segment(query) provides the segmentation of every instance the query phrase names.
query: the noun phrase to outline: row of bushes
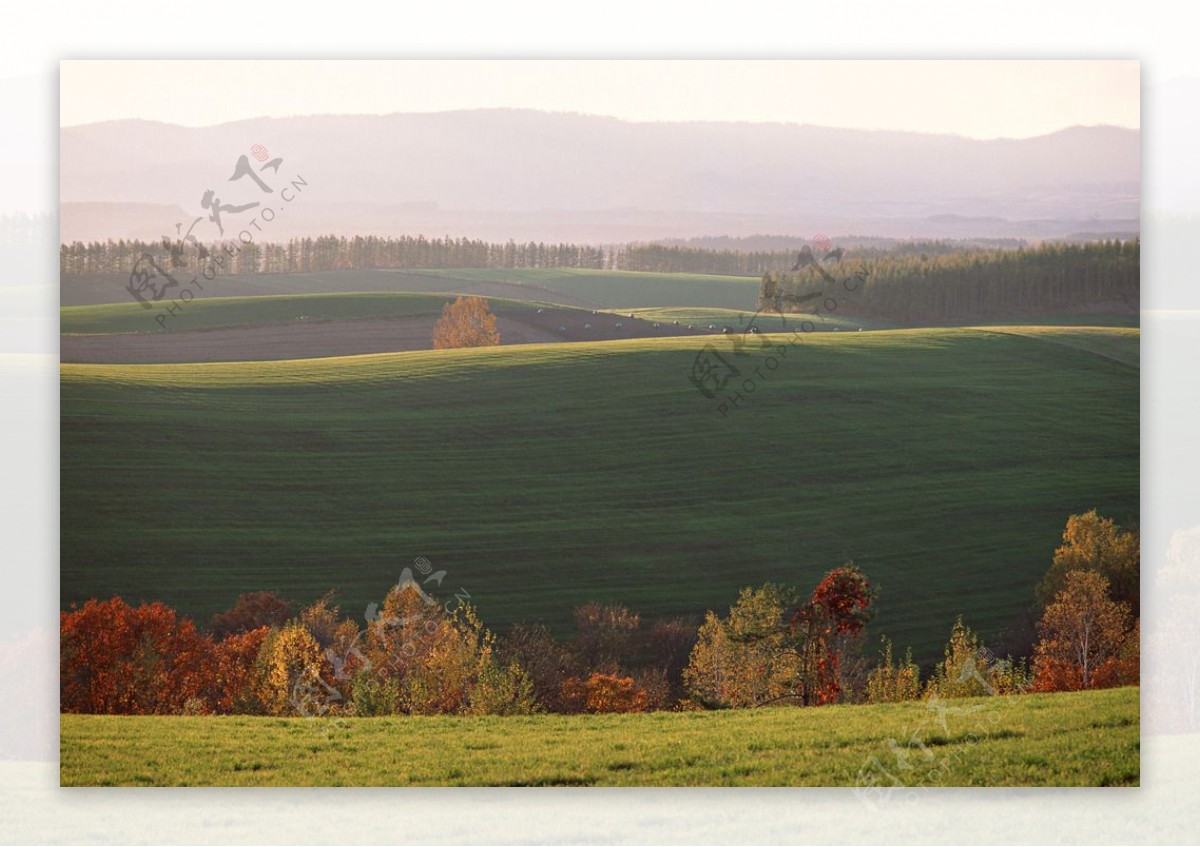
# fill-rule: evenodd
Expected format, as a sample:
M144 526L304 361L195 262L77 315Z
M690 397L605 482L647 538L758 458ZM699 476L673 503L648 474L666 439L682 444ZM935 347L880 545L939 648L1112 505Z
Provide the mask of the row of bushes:
M619 605L586 604L575 610L576 634L563 642L541 625L517 625L500 639L485 628L470 605L440 605L410 579L395 586L364 626L342 616L331 594L296 612L274 593L248 593L204 630L160 602L132 607L119 598L89 602L61 614L61 707L64 712L124 714L221 714L318 715L599 713L681 708L744 708L780 703L814 705L1081 689L1139 682L1139 626L1128 593L1137 591L1137 538L1094 512L1071 517L1051 569L1036 590L1042 612L1031 660L995 657L960 619L953 626L943 659L924 680L909 651L899 662L887 640L876 662L862 655L866 627L875 610L877 590L853 564L829 572L806 599L791 587L772 584L744 590L725 617L709 612L700 626L681 618L643 626L640 616Z
M342 617L330 594L294 615L278 596L262 592L242 596L231 611L215 617L208 633L160 602L131 606L118 597L105 601L91 600L60 615L60 693L63 712L134 714L382 715L387 714L526 714L550 710L564 713L641 711L668 707L679 695L667 681L673 667L686 658L686 624L664 621L642 632L639 617L620 606L585 605L576 610L578 634L566 644L555 640L544 626L515 626L500 645L467 604L448 610L414 587L397 585L388 595L381 610L361 629L355 621ZM615 656L628 651L645 655L633 676L622 670Z
M484 627L470 605L447 609L410 581L395 586L364 628L341 616L330 595L293 615L285 602L270 593L245 594L229 612L214 617L208 633L160 602L133 607L121 600L91 601L61 617L61 698L63 711L108 713L287 714L522 714L534 712L622 712L722 704L720 690L710 697L695 669L713 650L696 643L696 626L680 619L642 627L641 617L618 605L587 604L575 609L576 635L565 643L553 638L544 626L516 626L500 641ZM830 572L805 604L794 604L787 617L761 621L764 632L776 627L788 635L764 634L771 642L803 643L793 690L805 704L834 702L842 698L839 664L843 641L858 637L870 615L873 590L858 569L847 567Z
M890 640L883 638L879 658L873 662L861 654L859 638L835 640L816 666L827 681L814 698L805 694L804 641L788 644L792 633L785 627L769 627L784 607L787 589L771 584L745 591L723 619L710 612L684 675L692 701L715 708L749 708L783 701L815 706L831 702L888 703L931 698L973 697L1076 690L1138 684L1140 676L1140 627L1127 606L1112 599L1106 577L1094 572L1081 570L1065 573L1065 585L1046 608L1037 628L1040 636L1031 659L996 656L960 618L955 621L942 659L924 679L910 651L897 661Z

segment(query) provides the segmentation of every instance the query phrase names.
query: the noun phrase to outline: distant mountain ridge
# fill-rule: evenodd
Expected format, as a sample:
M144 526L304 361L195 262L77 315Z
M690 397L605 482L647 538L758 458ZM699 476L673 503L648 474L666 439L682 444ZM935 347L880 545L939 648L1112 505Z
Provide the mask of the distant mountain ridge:
M387 115L261 118L196 129L146 121L118 121L61 129L62 239L153 238L172 233L181 209L188 220L205 214L200 197L211 188L224 204L267 199L247 177L229 184L236 160L259 144L283 162L262 178L281 186L298 174L308 184L289 205L272 196L278 215L260 240L326 233L393 235L418 233L482 238L605 242L778 232L792 234L851 232L899 237L1054 237L1081 231L1136 230L1140 204L1140 132L1116 127L1074 127L1030 139L975 140L956 136L759 123L637 123L590 115L500 109Z

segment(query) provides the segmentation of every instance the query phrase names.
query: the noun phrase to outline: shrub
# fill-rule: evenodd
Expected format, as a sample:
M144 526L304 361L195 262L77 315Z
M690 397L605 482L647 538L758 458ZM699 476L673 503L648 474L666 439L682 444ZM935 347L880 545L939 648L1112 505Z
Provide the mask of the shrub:
M867 681L866 691L867 701L871 703L894 703L919 699L920 695L919 667L913 662L911 648L907 649L903 660L894 664L892 642L886 637L882 639L884 647L880 662L871 672Z
M992 688L994 694L1005 695L1025 693L1032 688L1032 674L1025 660L1016 660L1010 655L1004 659L995 661L988 669L986 676L988 683Z
M419 656L419 660L400 683L406 710L414 714L453 714L469 711L472 693L479 681L480 676L491 660L493 637L482 625L471 607L460 605L451 616L443 616Z
M402 712L402 700L398 681L394 679L382 679L366 670L360 670L353 674L350 681L351 707L353 714L360 716L376 716L397 714Z
M564 645L552 637L547 628L541 623L531 626L518 624L511 627L508 633L497 642L496 651L498 661L505 665L515 662L522 668L532 687L534 700L551 712L570 711L562 698L564 681L579 675L582 671L571 651ZM582 700L578 705L582 708Z
M668 687L666 701L675 701L686 695L682 683L682 672L688 663L690 654L697 640L698 621L676 618L655 623L649 628L646 652L652 672L661 672ZM648 685L647 689L651 694L651 702L656 700Z
M563 680L560 699L564 712L572 714L585 712L592 713L622 713L646 711L650 705L649 695L633 678L598 672L590 675L586 680L574 677Z
M646 700L645 710L650 711L664 710L670 708L673 704L673 688L670 684L666 668L647 668L634 673L632 678L637 689L644 692Z
M570 714L578 714L585 711L588 691L585 681L577 677L568 677L562 681L558 699L562 713Z
M506 666L500 666L496 661L488 661L481 670L477 681L470 693L469 712L473 714L506 715L525 715L534 714L543 711L535 697L532 681L516 661L512 661Z
M612 672L633 658L641 618L622 605L607 605L596 603L589 603L574 609L574 615L577 629L576 646L585 668L589 670Z
M988 674L991 667L991 657L975 633L965 626L960 615L954 623L949 641L944 649L944 660L936 668L926 687L926 696L935 695L941 698L984 696L996 693L988 679Z

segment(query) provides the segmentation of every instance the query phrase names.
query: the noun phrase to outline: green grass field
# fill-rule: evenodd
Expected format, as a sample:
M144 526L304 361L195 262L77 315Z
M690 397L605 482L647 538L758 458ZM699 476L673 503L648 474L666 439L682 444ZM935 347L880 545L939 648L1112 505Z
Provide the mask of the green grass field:
M538 290L550 291L606 308L673 307L702 307L732 309L753 309L758 298L760 279L756 277L570 269L454 269L411 272L396 272L409 278L412 284L424 278L423 286L437 285L433 279L451 287L469 283L513 283L529 289L529 299L539 299Z
M1011 317L1005 320L984 321L975 325L990 325L1015 324L1023 326L1066 327L1113 327L1140 328L1140 314L1136 310L1124 312L1106 312L1067 314L1044 314L1015 317Z
M492 289L489 294L533 301L573 302L595 308L675 307L709 307L753 310L758 297L759 277L751 277L571 269L431 269L427 270L350 270L300 274L218 275L214 281L204 283L204 290L192 303L211 297L219 297L362 292L479 293L479 289ZM66 307L108 303L134 303L124 288L128 280L116 274L63 278L62 306ZM495 289L496 285L507 287L506 293Z
M1092 328L1029 326L1012 327L996 326L989 329L998 332L1005 332L1034 339L1050 344L1060 344L1093 353L1133 367L1140 367L1140 330L1131 328L1114 328L1108 331L1100 332Z
M136 302L66 307L61 308L60 331L65 334L155 333L336 320L354 320L439 315L445 303L453 301L453 295L403 292L358 292L198 298L161 324ZM756 315L751 309L652 307L629 309L606 309L620 315L631 313L644 320L707 326L729 326L741 332ZM813 331L889 328L884 323L828 315L813 324ZM489 308L499 316L517 316L548 304L532 301L488 297ZM800 328L800 316L785 316L763 313L754 320L763 332L783 332Z
M629 310L639 318L667 323L677 321L698 326L728 326L739 332L745 331L752 319L762 332L787 332L799 329L803 320L811 321L811 328L805 327L805 332L831 331L836 328L842 331L854 331L858 329L880 329L893 328L888 324L871 320L837 315L833 313L823 313L820 320L811 319L809 315L790 314L784 315L768 312L757 314L751 309L693 308L679 307L653 307Z
M961 329L807 335L772 371L752 338L739 358L726 338L681 338L389 354L336 359L181 365L63 365L61 373L61 602L119 594L131 601L161 599L203 622L248 590L275 590L304 603L337 588L344 611L359 617L418 555L449 571L440 594L468 593L489 627L538 618L565 632L573 606L591 600L623 603L651 617L727 609L742 587L774 579L810 589L827 570L852 557L883 590L873 633L888 633L923 659L937 657L957 613L990 639L1025 610L1070 514L1095 507L1123 522L1137 521L1139 484L1139 379L1136 331L1075 328L1057 335ZM758 381L726 417L689 382L693 361L709 342Z
M1139 688L1092 692L944 701L944 713L919 702L879 706L838 706L804 709L784 707L741 711L590 716L472 717L412 717L345 719L318 718L61 716L61 785L212 785L225 786L342 785L732 786L736 785L895 786L901 795L936 786L1136 786L1139 782Z
M61 308L61 332L68 334L137 333L181 332L231 327L341 320L355 320L440 315L445 304L455 299L448 295L394 292L280 295L275 296L198 298L161 324L136 302L69 307ZM499 316L511 316L537 309L538 303L489 297L489 308Z

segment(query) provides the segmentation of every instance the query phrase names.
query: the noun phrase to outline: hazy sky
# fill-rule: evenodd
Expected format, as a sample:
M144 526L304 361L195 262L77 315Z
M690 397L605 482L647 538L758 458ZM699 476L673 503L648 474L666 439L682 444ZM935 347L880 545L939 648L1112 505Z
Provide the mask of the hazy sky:
M421 112L488 107L514 107L608 115L635 121L732 120L806 123L829 126L948 133L980 138L1034 136L1077 124L1139 127L1139 63L1135 61L956 61L620 60L192 61L64 61L61 65L61 124L67 126L124 118L139 118L198 127L260 116Z

